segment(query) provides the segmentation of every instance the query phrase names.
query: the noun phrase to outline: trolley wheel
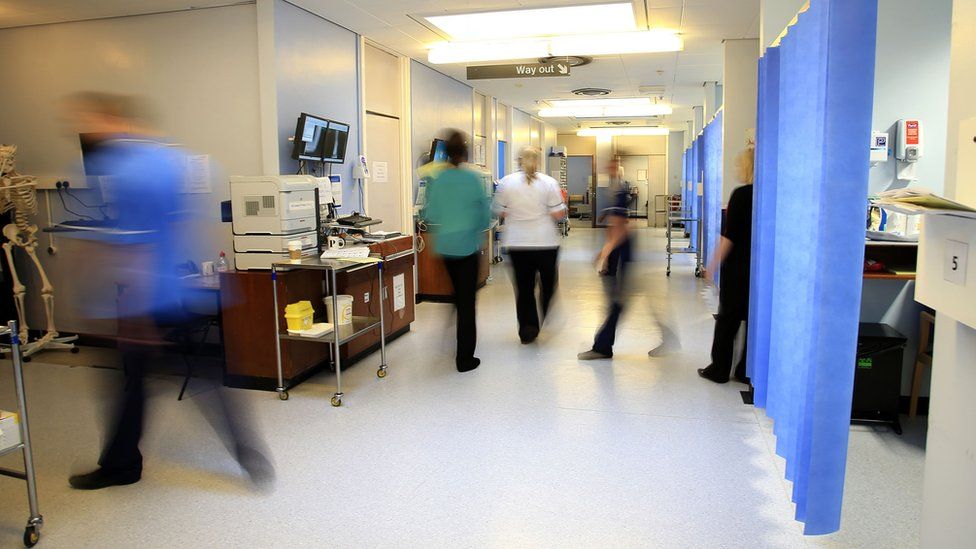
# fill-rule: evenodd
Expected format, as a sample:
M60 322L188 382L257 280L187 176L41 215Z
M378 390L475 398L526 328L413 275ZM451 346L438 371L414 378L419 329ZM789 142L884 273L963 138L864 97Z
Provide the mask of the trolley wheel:
M34 547L38 542L40 538L40 533L36 525L32 525L25 528L23 540L25 547Z
M671 271L669 270L666 271L666 276L669 277L670 277L671 273Z
M78 347L73 347L70 349L70 353L74 354L78 354L80 352L80 348Z
M382 367L377 370L377 374L376 372L377 377L381 379L386 377L387 375L387 371L385 367Z
M289 395L288 391L284 390L285 391L280 391L278 394L280 400L285 401L289 400Z
M701 269L696 269L695 274L695 275L697 278L701 278L702 277L702 273Z
M333 407L337 407L341 406L342 402L341 398L337 395L336 395L331 398L331 404Z
M27 363L31 362L32 358L28 356L26 356L22 358L23 363Z

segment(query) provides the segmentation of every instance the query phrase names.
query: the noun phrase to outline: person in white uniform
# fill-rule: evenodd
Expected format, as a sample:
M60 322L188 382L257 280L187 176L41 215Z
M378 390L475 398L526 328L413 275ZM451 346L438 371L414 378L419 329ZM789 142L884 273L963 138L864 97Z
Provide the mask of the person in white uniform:
M521 170L505 177L501 180L496 193L494 208L499 218L504 220L502 243L508 251L513 266L520 340L525 344L533 342L540 332L540 316L544 320L556 291L558 251L561 240L556 223L566 217L566 209L559 186L555 179L538 171L542 161L540 149L529 147L521 151L519 160ZM535 297L537 278L539 282L540 304Z

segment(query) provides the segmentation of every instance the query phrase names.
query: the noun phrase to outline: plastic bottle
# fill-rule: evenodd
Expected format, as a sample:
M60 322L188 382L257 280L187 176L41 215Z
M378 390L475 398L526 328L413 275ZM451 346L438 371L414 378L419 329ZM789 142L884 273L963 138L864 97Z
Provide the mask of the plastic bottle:
M229 272L229 264L224 251L221 251L219 255L218 259L215 264L215 271L219 273L225 272Z

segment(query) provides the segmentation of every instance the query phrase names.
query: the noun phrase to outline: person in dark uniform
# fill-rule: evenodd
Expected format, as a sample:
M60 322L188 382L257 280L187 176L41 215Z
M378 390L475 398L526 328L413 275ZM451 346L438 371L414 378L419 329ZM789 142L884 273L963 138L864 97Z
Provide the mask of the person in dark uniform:
M711 363L708 367L697 370L700 376L716 383L725 383L729 381L733 358L733 346L739 331L748 318L750 281L752 213L753 195L754 149L750 146L737 157L737 176L746 184L733 191L729 201L723 234L714 258L706 270L706 276L714 281L715 268L720 265L721 273L719 297L719 309L716 319L711 356ZM732 375L735 380L748 384L749 380L746 371L746 354L744 349Z
M596 261L598 271L602 278L609 301L609 310L607 318L597 332L592 349L578 354L578 360L594 360L612 358L617 324L622 313L629 266L633 259L633 236L629 227L629 204L631 200L631 187L624 179L623 169L614 162L611 167L610 199L612 206L602 212L600 221L607 225L605 242Z

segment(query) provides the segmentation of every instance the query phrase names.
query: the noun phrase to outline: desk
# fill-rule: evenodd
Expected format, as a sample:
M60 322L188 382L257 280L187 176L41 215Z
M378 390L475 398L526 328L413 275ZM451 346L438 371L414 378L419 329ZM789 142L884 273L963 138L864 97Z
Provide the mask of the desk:
M226 363L225 385L233 387L273 391L277 389L277 381L272 284L270 271L251 271L223 272L220 277ZM370 245L372 252L385 260L383 287L392 289L401 284L405 302L402 308L397 309L393 299L384 299L385 335L387 342L408 332L415 317L414 260L413 237L405 236ZM328 346L309 341L285 340L281 346L282 374L287 386L294 386L332 363L332 352ZM323 271L294 270L278 273L278 299L283 311L284 304L304 299L311 301L316 310L323 310ZM379 316L378 300L365 298L376 296L379 289L378 280L366 270L337 274L338 293L354 295L353 316ZM347 368L380 346L379 327L360 337L341 345L339 357Z
M426 231L422 232L418 231L417 237L421 247L417 255L418 288L417 297L419 301L428 301L449 302L453 300L454 290L442 258L434 252L435 238L432 232ZM483 243L479 257L478 280L477 285L480 289L486 284L490 274L491 252L492 246L493 230L489 228L483 232Z

